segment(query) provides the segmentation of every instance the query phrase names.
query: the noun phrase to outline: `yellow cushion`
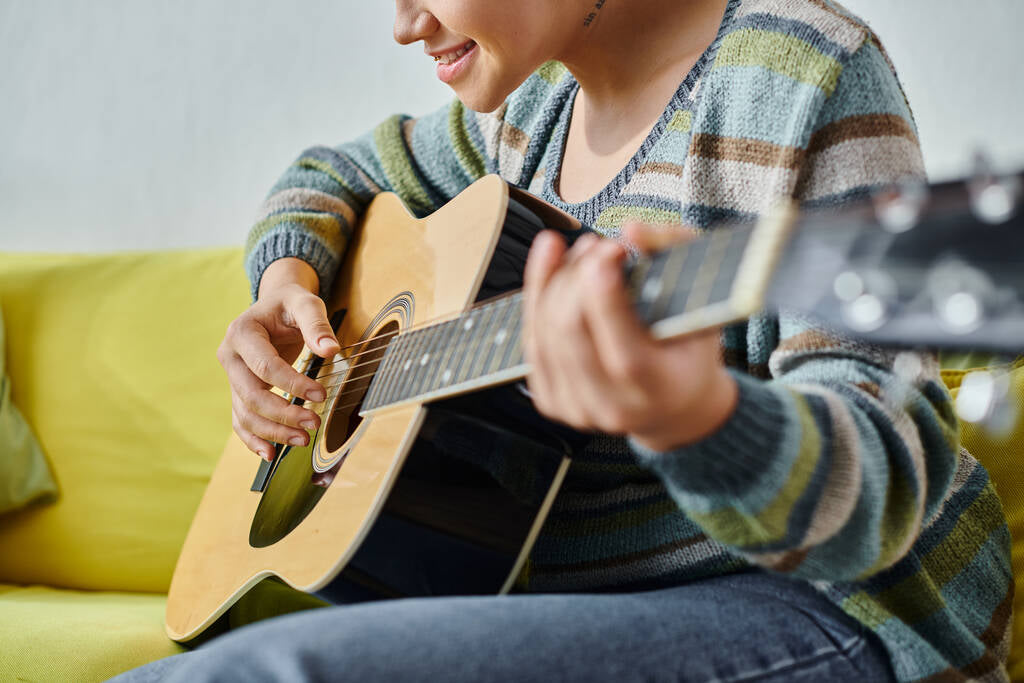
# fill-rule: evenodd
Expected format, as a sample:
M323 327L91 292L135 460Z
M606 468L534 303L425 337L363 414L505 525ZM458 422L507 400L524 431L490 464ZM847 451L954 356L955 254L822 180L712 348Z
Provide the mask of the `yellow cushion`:
M34 502L52 501L56 495L56 486L42 451L34 435L11 398L11 384L5 368L5 351L3 318L0 310L0 515Z
M0 586L0 666L0 681L36 681L85 683L105 680L121 672L163 657L182 652L183 648L167 638L163 629L165 596L140 593L99 592L93 593L37 587Z
M8 328L8 366L13 384L14 400L35 432L53 468L62 495L57 505L23 510L0 518L0 581L84 589L165 592L191 518L230 430L230 396L225 376L214 355L228 323L248 305L248 289L241 263L240 248L97 255L33 255L0 253L0 298Z
M988 470L1001 500L1010 528L1012 540L1012 560L1015 582L1013 641L1008 666L1013 680L1024 680L1024 416L1024 358L1020 358L1011 364L1003 365L997 369L1010 372L1011 392L1018 418L1012 431L1001 437L990 434L978 425L961 421L961 442ZM962 378L973 369L972 365L985 362L985 358L972 357L943 357L943 378L954 397L958 394Z

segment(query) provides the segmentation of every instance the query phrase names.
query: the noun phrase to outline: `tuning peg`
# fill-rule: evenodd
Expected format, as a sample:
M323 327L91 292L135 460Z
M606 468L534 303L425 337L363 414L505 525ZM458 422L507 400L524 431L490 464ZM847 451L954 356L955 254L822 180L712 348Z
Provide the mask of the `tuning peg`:
M923 179L909 176L874 193L872 197L877 219L882 228L891 233L902 233L912 228L917 224L923 209L928 199L928 188Z
M986 302L991 302L995 295L995 286L987 275L975 267L958 260L947 260L932 267L929 271L926 282L926 289L931 299L937 319L952 334L966 334L978 328L985 316Z
M897 286L891 275L883 271L871 270L860 273L853 271L846 271L838 275L833 282L833 290L838 300L842 302L840 310L845 322L851 329L861 332L868 332L878 329L887 321L897 297Z
M1014 215L1021 194L1020 179L1015 175L995 175L989 157L979 150L974 157L974 171L972 177L968 182L968 187L972 210L976 217L983 222L994 225L1004 223Z
M1000 370L977 370L967 374L963 379L955 403L955 409L958 416L963 421L980 425L990 434L997 437L1004 437L1012 431L1018 418L1018 411L1010 397L1010 378L1007 372Z

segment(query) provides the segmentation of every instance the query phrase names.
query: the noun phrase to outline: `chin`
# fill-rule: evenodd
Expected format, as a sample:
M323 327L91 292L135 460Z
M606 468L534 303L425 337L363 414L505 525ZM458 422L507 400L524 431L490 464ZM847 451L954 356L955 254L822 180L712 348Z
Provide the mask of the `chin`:
M512 76L508 74L501 78L493 78L481 83L481 78L473 82L469 82L453 88L454 92L464 106L476 112L483 113L489 113L501 107L510 94L526 80L533 71L527 71L524 76Z

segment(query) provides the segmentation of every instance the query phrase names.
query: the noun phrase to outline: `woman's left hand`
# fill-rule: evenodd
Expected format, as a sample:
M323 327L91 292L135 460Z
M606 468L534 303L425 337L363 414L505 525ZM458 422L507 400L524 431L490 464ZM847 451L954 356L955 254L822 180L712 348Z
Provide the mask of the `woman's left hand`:
M526 381L536 408L544 415L578 429L630 435L641 445L660 452L699 441L719 428L733 412L738 398L738 386L722 365L719 328L671 340L655 340L636 315L626 293L622 264L627 252L619 243L592 235L582 236L569 250L559 235L546 230L537 236L531 248L524 276L524 352L531 369ZM690 232L683 228L664 229L632 224L625 228L625 237L643 251L665 243L668 234L677 242Z

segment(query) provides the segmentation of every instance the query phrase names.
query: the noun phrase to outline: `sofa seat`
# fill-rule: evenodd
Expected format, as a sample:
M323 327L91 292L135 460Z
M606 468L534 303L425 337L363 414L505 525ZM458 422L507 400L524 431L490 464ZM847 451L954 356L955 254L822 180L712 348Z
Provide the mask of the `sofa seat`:
M126 670L153 660L181 652L183 648L167 638L164 632L164 610L167 596L153 593L66 590L40 586L20 586L0 584L0 644L0 680L38 681L73 680L85 682L104 680Z

